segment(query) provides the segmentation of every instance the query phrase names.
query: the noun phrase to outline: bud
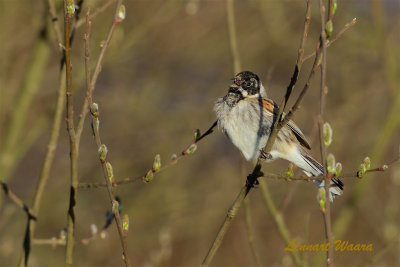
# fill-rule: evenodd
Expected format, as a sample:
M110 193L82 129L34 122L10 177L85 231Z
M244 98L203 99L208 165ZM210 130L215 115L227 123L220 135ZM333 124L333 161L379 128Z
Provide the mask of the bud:
M73 15L75 12L75 5L73 0L67 0L66 3L66 11L68 15Z
M323 212L325 212L325 204L326 196L326 192L324 187L319 187L317 195L317 200L319 204L322 211Z
M91 115L97 118L98 116L98 110L99 108L97 103L91 103L90 106L90 111Z
M98 229L96 225L97 224L91 224L90 227L90 232L92 236L96 235L98 231Z
M371 161L369 157L365 157L363 163L365 164L366 170L369 170L371 166Z
M333 25L332 20L328 20L330 21L327 21L325 27L325 31L328 39L329 38L332 36L333 29Z
M159 154L157 154L154 159L152 170L155 173L159 171L161 167L161 159Z
M107 175L109 180L111 184L111 185L115 182L114 179L113 168L110 162L107 162L106 165Z
M361 164L360 165L358 173L357 171L357 176L358 178L362 178L365 174L367 170L365 164L363 163Z
M145 176L143 178L143 182L147 183L151 182L154 176L153 171L151 170L149 170Z
M102 232L101 230L100 237L101 239L105 239L107 236L107 231L103 230Z
M59 239L63 241L66 240L67 234L67 233L66 229L62 229L59 234Z
M178 160L177 159L177 155L176 154L172 154L171 156L171 160L174 161Z
M129 216L126 214L125 213L122 219L122 226L124 234L127 235L129 228Z
M286 175L287 177L292 178L294 174L293 169L294 165L291 163L290 162L286 173Z
M342 171L342 165L339 161L337 164L336 162L336 166L334 175L335 177L339 177Z
M327 122L325 122L323 126L323 133L324 139L324 143L326 147L330 146L330 145L332 142L332 136L333 132L331 127L329 123Z
M182 152L182 155L189 155L194 153L197 149L197 145L195 144L191 144L186 150Z
M328 173L332 173L331 174L335 172L335 170L336 164L334 155L330 153L327 157L327 167Z
M99 155L99 158L102 163L104 163L108 152L108 150L105 144L102 144L99 149L98 151Z
M337 8L337 0L334 0L333 3L332 10L332 14L333 16L336 12Z
M113 200L112 205L112 213L115 214L118 212L119 212L119 202L117 200Z
M117 22L119 23L123 21L126 17L126 10L125 5L121 4L118 11L117 18Z
M197 142L201 135L200 130L198 129L196 129L194 136L194 142Z
M317 62L317 66L320 66L322 62L322 51L319 55L318 61Z

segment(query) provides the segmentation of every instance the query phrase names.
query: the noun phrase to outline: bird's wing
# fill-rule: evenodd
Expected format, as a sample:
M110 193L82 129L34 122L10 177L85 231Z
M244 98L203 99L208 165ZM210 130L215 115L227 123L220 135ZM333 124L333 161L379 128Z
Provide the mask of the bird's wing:
M287 124L287 125L291 131L292 131L296 138L302 146L310 150L312 148L304 135L295 123L291 120L289 120ZM262 103L263 109L269 113L273 114L274 118L274 122L278 113L279 107L275 102L272 101L272 100L263 98ZM285 116L285 112L283 115Z

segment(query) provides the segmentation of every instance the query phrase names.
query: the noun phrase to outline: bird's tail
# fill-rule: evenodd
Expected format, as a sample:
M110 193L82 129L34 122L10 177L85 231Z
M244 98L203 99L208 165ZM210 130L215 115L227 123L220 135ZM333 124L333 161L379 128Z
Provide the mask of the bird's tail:
M305 153L301 153L302 157L307 165L303 166L303 171L309 176L319 176L324 174L324 170L322 165L310 156ZM342 181L337 178L332 178L330 186L329 195L330 201L332 202L335 197L340 196L343 192L344 185ZM321 187L325 186L325 181L315 180L314 179L314 183L319 187Z

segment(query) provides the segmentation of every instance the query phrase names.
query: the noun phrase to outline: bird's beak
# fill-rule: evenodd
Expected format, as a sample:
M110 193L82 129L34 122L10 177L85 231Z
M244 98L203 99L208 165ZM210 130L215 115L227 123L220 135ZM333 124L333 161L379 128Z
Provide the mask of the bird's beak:
M236 87L236 88L240 87L241 83L240 85L240 80L239 80L235 77L231 79L233 81L231 85L231 87Z

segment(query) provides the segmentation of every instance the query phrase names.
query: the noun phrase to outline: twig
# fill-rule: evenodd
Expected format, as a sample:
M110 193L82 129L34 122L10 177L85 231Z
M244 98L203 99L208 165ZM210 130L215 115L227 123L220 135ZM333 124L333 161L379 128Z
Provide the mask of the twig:
M233 61L233 70L234 74L239 73L241 69L241 65L240 56L236 34L235 18L234 9L234 5L233 0L226 0L227 21L229 36L230 45ZM254 233L252 224L252 220L250 208L250 200L248 197L244 202L246 229L248 236L249 245L256 265L260 267L262 265L255 241ZM240 163L241 170L241 174L245 174L244 162L242 159Z
M61 44L62 42L62 36L60 27L58 22L58 18L55 6L53 0L48 0L47 3L48 3L49 11L51 17L51 21L53 25L53 27L56 37L57 45Z
M66 81L65 79L66 77L64 72L60 72L60 83L59 85L57 102L50 137L45 157L42 168L40 174L39 179L35 193L33 203L33 210L36 215L38 215L40 210L41 202L49 177L52 164L54 160L55 151L57 146L60 130L64 108L65 96ZM25 234L24 243L24 251L21 256L19 266L26 266L28 259L31 241L35 234L36 225L36 221L30 220L28 218L27 226Z
M92 122L95 139L100 155L100 162L102 166L104 178L105 178L114 216L116 223L120 239L123 252L123 259L127 267L130 267L130 262L127 247L127 237L122 228L122 223L118 207L119 205L118 201L116 201L110 179L114 175L108 170L107 165L111 166L110 162L106 162L106 156L107 152L104 144L102 144L99 132L98 115L98 111L93 108L92 111ZM87 78L87 98L85 101L86 106L94 107L95 105L92 100L92 96L98 76L100 71L101 63L115 27L121 22L121 18L118 15L122 4L122 0L117 1L116 8L111 27L108 33L106 41L100 53L92 79L90 78L89 63L89 39L85 38L85 63ZM89 16L87 16L88 30L90 30L90 21ZM87 109L81 118L83 120L87 113ZM89 33L85 36L88 37Z
M67 232L66 259L65 257L66 266L72 266L73 260L74 237L75 219L75 210L77 194L78 176L77 164L78 154L76 143L76 136L73 119L74 110L73 112L72 85L72 68L70 56L70 31L71 21L73 20L74 8L75 8L73 0L64 0L64 34L65 50L66 80L67 117L66 121L70 144L70 176L71 182L69 206L67 216Z
M322 61L320 71L321 69L320 92L320 109L318 119L319 132L320 150L321 157L324 168L325 184L325 208L321 210L323 215L325 228L326 239L329 245L326 256L326 263L327 267L333 266L333 235L331 227L330 194L330 186L332 174L327 172L326 154L326 147L323 141L323 114L325 106L325 101L327 92L326 81L326 39L327 41L325 14L326 10L322 0L319 0L320 11L321 29L321 33L320 37L321 45ZM328 7L328 20L332 19L331 18L331 13L332 7ZM332 0L328 3L332 4Z
M262 176L260 159L259 158L252 172L248 177L246 183L242 188L228 212L226 217L216 237L203 261L202 266L208 266L222 242L225 235L230 226L231 222L236 215L244 199L253 186L258 177ZM280 123L284 108L296 83L301 68L304 45L307 36L310 14L311 0L307 0L307 9L305 19L304 28L301 40L294 72L289 85L287 88L285 96L281 104L271 134L264 149L267 153L270 151L277 135L282 126Z
M92 20L96 17L103 12L115 2L117 0L107 0L103 5L98 8L91 14L90 19L91 20ZM85 24L86 20L85 18L81 18L77 20L75 25L76 29L80 28L81 26Z
M333 43L337 41L343 34L344 33L357 22L357 19L355 18L353 18L353 20L345 25L342 29L342 30L337 33L334 37L329 40L327 40L326 44L326 48L330 47ZM303 62L304 62L309 59L313 57L313 55L314 57L316 52L314 50L314 52L308 55L303 58Z
M265 179L258 179L261 191L262 196L265 203L269 210L277 228L286 245L290 245L291 239L289 231L286 225L282 215L277 209L272 199L266 182ZM292 254L293 259L297 266L307 266L306 262L301 259L299 254L295 251L291 251L291 256Z
M90 81L87 94L87 98L85 98L81 113L80 114L80 119L78 123L77 130L77 136L80 137L82 132L85 119L88 112L89 102L91 101L91 97L95 88L98 76L101 70L101 67L104 56L107 49L113 33L115 28L119 24L118 15L118 10L116 8L111 26L109 30L105 41L103 42L101 51L97 60L93 75L90 79ZM122 0L117 1L117 8L122 4ZM90 17L85 18L90 22ZM86 54L85 57L86 59Z
M5 195L20 208L23 210L24 210L28 217L28 219L32 219L35 220L37 219L34 211L19 198L14 192L10 190L8 185L4 182L0 181L0 184L2 188Z
M257 251L257 247L255 243L255 239L253 230L253 226L251 213L250 206L249 198L244 199L245 215L246 228L248 235L248 239L250 247L256 266L260 267L264 265L261 262L260 256L258 252Z
M237 42L236 33L235 19L234 10L233 0L227 0L226 2L227 20L229 35L230 45L233 58L233 67L235 75L238 71L239 73L241 69L240 56Z

